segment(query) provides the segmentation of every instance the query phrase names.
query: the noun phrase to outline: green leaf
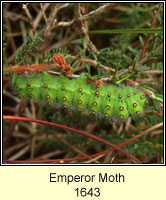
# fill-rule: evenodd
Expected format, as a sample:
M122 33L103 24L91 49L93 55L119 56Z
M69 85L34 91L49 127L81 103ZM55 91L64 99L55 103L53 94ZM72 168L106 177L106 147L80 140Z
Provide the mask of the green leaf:
M150 124L154 125L152 126L156 125L156 119L152 113L150 117L150 112L149 115L146 116Z
M82 44L82 39L77 39L75 40L74 40L70 43L73 44Z
M39 38L38 36L37 41L41 43L45 41L40 37Z
M135 58L136 62L138 62L139 61L142 50L139 50L136 55Z
M139 86L150 85L154 85L154 82L142 82L144 83L140 83Z
M163 99L163 95L159 94L156 94L156 96L162 99Z
M131 64L131 58L130 57L123 54L122 57L128 64Z
M85 36L83 39L83 48L86 49L88 42L88 40Z
M85 62L82 63L86 66L86 67L89 74L90 74L90 68L89 64L88 64Z
M27 42L30 43L34 40L33 39L31 36L27 36Z
M155 100L159 102L163 103L163 96L162 98L155 96L157 97L152 98Z
M153 92L155 92L157 91L153 88L146 85L143 87Z
M42 30L37 33L36 33L35 37L37 37L37 38L43 34L45 30L46 29L42 29Z
M138 68L139 73L140 72L148 70L150 70L150 67L144 66L142 66Z
M40 49L36 46L35 45L32 49L33 52L38 52L39 50Z
M106 30L96 30L90 31L87 33L92 34L138 34L142 33L143 34L147 34L151 33L152 34L159 33L163 33L163 29L161 28L145 28L143 29L122 29Z
M133 48L130 46L128 46L129 51L133 53L135 56L137 54L137 50Z
M148 150L148 156L151 157L152 157L153 153L156 151L156 147L150 147L149 145Z
M144 41L142 36L140 34L139 39L142 49L144 46Z
M7 30L8 26L4 24L3 25L3 31L6 30Z
M79 47L80 55L83 55L81 56L86 57L86 55L83 49Z
M157 101L153 99L152 100L153 104L156 111L161 112L161 110L159 106Z
M74 68L77 66L80 61L78 60L76 60L72 65L71 67Z

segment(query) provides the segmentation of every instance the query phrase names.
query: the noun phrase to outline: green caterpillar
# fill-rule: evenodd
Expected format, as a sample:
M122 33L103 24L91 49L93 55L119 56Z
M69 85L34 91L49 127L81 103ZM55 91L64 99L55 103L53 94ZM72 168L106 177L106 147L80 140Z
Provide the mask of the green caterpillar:
M112 85L104 85L99 88L94 87L92 82L87 83L87 78L85 74L81 74L78 79L70 79L62 75L58 77L51 75L46 72L42 72L41 74L30 76L32 77L26 77L20 74L14 73L12 80L12 86L17 94L21 97L25 99L33 98L33 101L44 102L50 105L56 106L58 104L62 105L65 108L74 108L81 111L86 111L89 113L95 114L102 117L108 118L112 120L124 120L131 116L135 119L143 115L143 108L147 101L143 93L137 89L130 87L116 87Z

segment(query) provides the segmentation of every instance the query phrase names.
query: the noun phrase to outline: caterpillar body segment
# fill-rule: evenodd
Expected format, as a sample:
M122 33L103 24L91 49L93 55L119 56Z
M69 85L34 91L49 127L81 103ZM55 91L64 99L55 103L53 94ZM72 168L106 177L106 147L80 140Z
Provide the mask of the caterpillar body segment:
M15 92L21 97L25 99L31 98L39 102L44 102L50 105L56 106L58 104L62 105L65 108L71 109L75 109L81 111L88 111L88 113L94 114L98 116L104 117L108 119L115 120L126 120L130 116L136 119L143 115L143 108L147 101L143 93L143 92L131 87L117 87L113 85L103 85L99 88L96 88L92 82L87 82L86 74L81 74L79 78L75 79L70 79L62 75L57 77L49 74L47 72L43 72L37 75L33 75L29 77L26 77L20 74L14 73L12 80L12 85Z

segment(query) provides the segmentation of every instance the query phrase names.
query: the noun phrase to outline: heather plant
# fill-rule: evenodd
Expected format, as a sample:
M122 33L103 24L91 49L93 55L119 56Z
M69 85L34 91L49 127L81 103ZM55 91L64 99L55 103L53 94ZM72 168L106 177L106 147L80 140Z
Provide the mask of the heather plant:
M56 162L83 162L87 160L92 163L155 163L159 164L163 162L163 81L163 7L162 3L57 3L29 3L25 4L15 3L3 3L3 87L3 108L4 120L3 143L4 162L11 162L8 160L14 160L13 162ZM94 98L88 108L88 95ZM98 105L104 105L104 112L101 106L97 108ZM76 100L78 106L73 106ZM107 120L110 114L112 120ZM111 93L107 91L110 86ZM86 93L81 93L83 88ZM44 96L46 89L48 94ZM58 96L62 97L59 102ZM67 94L72 90L72 94ZM85 106L81 107L85 101ZM113 107L113 111L108 110Z

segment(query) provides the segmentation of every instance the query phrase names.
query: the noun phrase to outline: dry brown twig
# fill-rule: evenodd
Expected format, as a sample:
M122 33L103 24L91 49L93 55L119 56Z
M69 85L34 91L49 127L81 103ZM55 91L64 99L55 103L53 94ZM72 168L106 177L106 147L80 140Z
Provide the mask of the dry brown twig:
M145 42L144 48L143 48L140 56L140 60L142 60L144 56L148 45L150 40L151 33L149 33ZM160 2L159 7L156 13L156 14L153 19L152 23L151 28L153 28L155 23L156 23L157 18L160 12L161 8L163 5L163 3L161 3Z
M83 56L79 57L74 56L70 55L69 54L68 58L75 61L75 60L79 60L81 62L85 62L91 64L92 64L92 65L97 67L98 66L105 70L106 71L110 71L114 73L115 71L116 70L110 67L104 66L106 65L101 64L98 62L94 60L84 58Z
M24 9L27 16L29 20L29 22L33 29L34 27L33 20L32 15L31 15L29 10L27 6L29 3L25 4L22 4L22 8Z
M69 4L70 3L67 3L63 4L57 6L55 3L54 6L53 5L52 10L50 14L48 19L47 20L45 31L44 35L47 36L49 36L50 35L52 30L55 25L56 23L57 25L57 19L56 17L59 11L64 8L68 6Z
M44 34L46 38L44 39L46 39L45 43L47 43L47 38L50 40L49 36L53 30L57 28L58 27L67 27L71 26L75 23L81 22L81 26L78 27L82 30L82 35L88 39L88 45L90 49L96 53L98 53L98 51L91 41L88 34L83 22L91 19L106 12L111 9L117 6L117 4L115 3L107 3L101 6L95 10L85 15L81 15L79 3L75 4L75 14L74 18L70 21L69 22L65 22L61 21L62 22L57 22L56 16L61 9L66 7L70 4L69 3L65 3L60 5L55 3L55 7L52 8L52 11L48 19L46 16L45 11L49 8L50 4L50 3L41 4L43 3L40 4L41 9L38 13L34 20L27 6L31 4L23 4L22 8L24 9L27 16L28 17L26 18L24 16L18 15L15 17L11 17L11 18L16 19L16 17L22 19L26 20L27 22L27 18L31 25L32 29L29 33L29 35L33 35L33 33L38 27L42 18L44 18L45 22L47 22L46 25L46 29ZM10 57L6 63L7 64L11 62L14 58L16 53L15 51L11 57ZM7 12L8 16L12 14L11 12ZM22 46L21 44L20 49ZM41 48L44 49L44 48L45 47Z
M80 3L75 3L74 8L74 20L75 22L79 27L81 31L82 36L86 38L88 42L88 45L90 49L91 50L96 54L98 54L99 53L97 49L90 39L89 34L88 36L87 31L83 22L81 13L80 8Z
M101 13L105 13L109 10L117 6L119 4L115 3L107 3L103 5L96 9L97 10L92 11L89 13L83 16L82 15L82 19L83 21L91 19L97 16L103 14Z

